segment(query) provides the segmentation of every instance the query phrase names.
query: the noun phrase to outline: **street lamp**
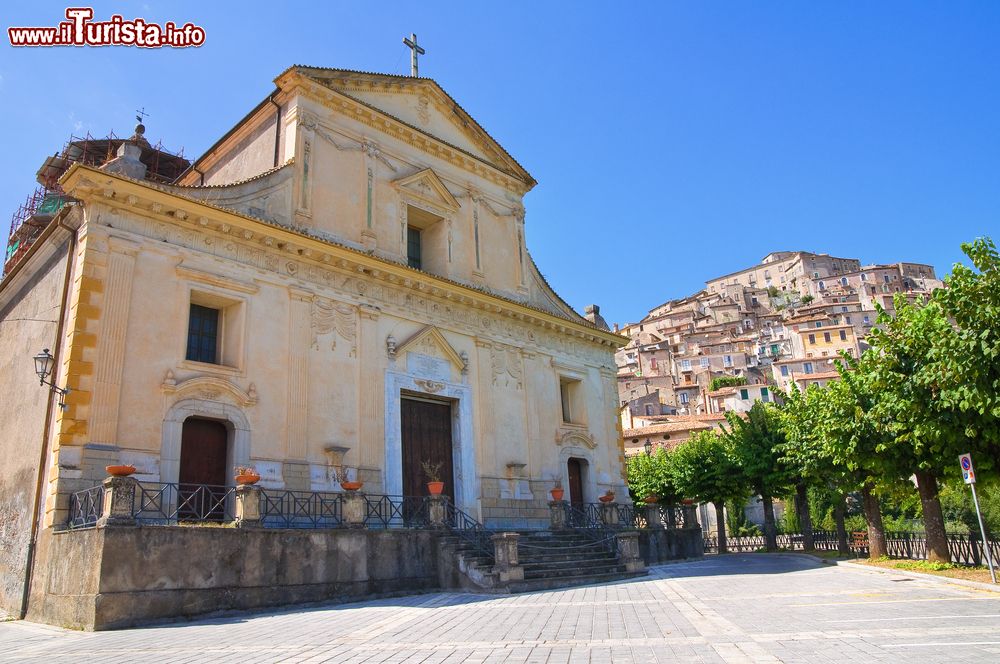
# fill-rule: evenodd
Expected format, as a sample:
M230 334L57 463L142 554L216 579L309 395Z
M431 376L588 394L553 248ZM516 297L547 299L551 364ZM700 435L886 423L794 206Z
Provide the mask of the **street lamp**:
M48 385L52 391L60 396L58 404L61 409L65 410L66 406L64 398L70 391L70 388L61 388L46 379L51 375L54 363L54 358L47 348L33 357L35 367L35 371L38 376L40 381L40 385Z
M648 456L651 456L653 446L652 442L648 439L647 439L644 445L645 454Z

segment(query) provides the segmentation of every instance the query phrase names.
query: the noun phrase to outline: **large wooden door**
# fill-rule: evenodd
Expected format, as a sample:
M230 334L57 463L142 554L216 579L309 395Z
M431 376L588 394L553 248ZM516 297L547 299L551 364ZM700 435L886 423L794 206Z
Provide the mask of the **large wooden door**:
M427 461L432 464L440 463L441 480L445 482L444 493L454 500L451 405L447 403L435 402L403 397L401 402L402 457L403 469L403 492L405 496L423 496L428 495L426 484L428 480L422 469L422 462Z
M216 487L227 485L227 473L228 431L221 422L190 417L183 423L178 488L178 519L224 519L224 491L204 488L207 486Z
M582 509L584 503L583 488L583 469L581 460L576 458L569 458L567 465L570 499L571 504L575 507Z

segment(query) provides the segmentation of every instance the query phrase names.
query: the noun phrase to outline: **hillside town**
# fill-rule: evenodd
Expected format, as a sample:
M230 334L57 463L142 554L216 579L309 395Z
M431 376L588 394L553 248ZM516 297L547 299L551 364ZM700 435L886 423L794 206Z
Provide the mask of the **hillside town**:
M659 446L676 447L696 432L719 427L726 412L747 412L756 401L772 402L795 385L802 391L809 385L823 386L838 375L833 363L842 351L856 358L868 347L866 340L877 319L879 307L892 313L894 295L901 293L911 300L922 300L943 284L930 265L907 262L862 265L860 260L802 251L780 251L767 254L759 264L708 280L705 289L693 295L665 302L649 310L645 318L616 330L630 338L630 342L616 353L617 379L626 455L652 450Z

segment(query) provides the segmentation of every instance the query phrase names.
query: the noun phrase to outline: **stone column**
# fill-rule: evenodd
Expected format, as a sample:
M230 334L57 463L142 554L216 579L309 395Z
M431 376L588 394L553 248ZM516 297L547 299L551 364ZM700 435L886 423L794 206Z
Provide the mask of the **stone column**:
M664 527L660 513L660 506L654 503L655 504L646 504L643 508L645 515L646 527L650 529L663 529Z
M446 498L443 496L428 496L428 519L430 528L444 528L446 524Z
M519 581L524 579L524 569L519 565L518 552L518 546L519 534L515 532L504 532L492 536L491 539L494 545L494 557L495 561L494 572L498 574L501 582Z
M363 528L366 516L367 508L367 503L363 493L356 491L344 492L342 499L343 501L342 505L343 511L342 519L344 524L350 528Z
M614 502L600 503L600 514L602 523L606 526L611 528L615 528L619 526L619 516L617 507L617 503Z
M550 511L550 528L553 530L560 530L568 528L567 517L567 503L564 499L559 501L551 501L548 503Z
M235 490L236 501L235 506L235 528L258 528L263 526L261 513L262 489L256 485L238 485Z
M385 382L385 356L386 348L384 337L378 334L378 321L381 313L377 308L362 304L358 310L360 321L360 332L358 337L359 375L358 427L359 437L359 468L383 468L385 463L385 415L386 405ZM383 492L390 492L392 487L384 487ZM399 399L398 394L389 398Z
M682 507L683 523L683 527L686 529L699 527L696 512L696 505L685 505Z
M107 477L102 483L104 491L102 514L97 523L97 527L118 526L134 526L136 522L134 513L135 495L139 483L131 477Z
M639 533L634 531L629 531L616 534L618 549L618 557L622 564L624 564L627 572L635 572L644 571L646 567L645 563L640 554L639 545Z

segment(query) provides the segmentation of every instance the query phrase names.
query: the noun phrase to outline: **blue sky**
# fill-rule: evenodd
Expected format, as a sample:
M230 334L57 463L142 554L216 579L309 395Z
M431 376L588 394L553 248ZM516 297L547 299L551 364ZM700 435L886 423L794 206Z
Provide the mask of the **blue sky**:
M349 3L95 2L96 19L116 12L158 23L191 21L206 28L206 45L196 49L77 48L21 49L0 45L0 231L5 239L8 216L31 190L38 165L73 133L127 133L134 124L133 108L146 107L147 137L196 157L273 89L273 77L293 63L407 74L408 54L400 39L415 31L426 50L420 74L437 79L540 183L526 198L529 247L547 279L577 309L596 301L610 322L636 320L657 303L697 291L706 279L750 265L772 250L801 249L861 258L863 262L915 261L933 264L942 275L962 256L958 244L983 234L1000 235L1000 2L798 2L503 3L413 2ZM2 25L56 25L67 5L37 2L6 6Z

